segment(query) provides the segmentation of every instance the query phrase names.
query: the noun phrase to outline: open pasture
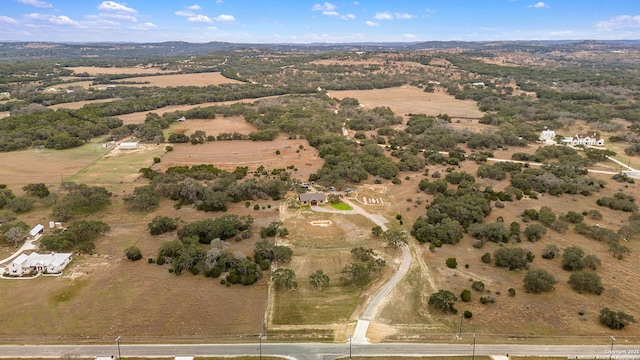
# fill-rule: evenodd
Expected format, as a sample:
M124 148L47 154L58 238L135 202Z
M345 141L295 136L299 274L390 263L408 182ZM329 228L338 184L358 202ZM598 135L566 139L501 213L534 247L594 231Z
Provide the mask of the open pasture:
M102 99L94 100L80 101L74 102L64 103L48 106L48 108L53 109L61 109L59 108L71 109L73 110L82 108L84 105L88 104L103 103L115 101L120 100L119 98L112 98L108 99Z
M166 75L158 75L152 76L136 77L119 80L114 80L113 83L117 85L120 81L124 83L118 86L140 87L147 86L169 87L184 86L198 86L200 87L212 85L229 84L233 84L242 83L242 82L224 77L218 72L209 72L205 73L176 74ZM145 84L127 84L130 82L145 82Z
M189 136L197 130L205 131L207 135L212 135L216 136L222 133L231 133L236 132L245 135L257 130L254 126L245 121L244 116L225 117L221 116L217 116L216 119L188 119L184 122L176 122L171 128L173 132L179 130Z
M410 113L417 114L423 113L429 115L447 114L452 117L468 117L479 118L484 115L477 107L476 102L472 100L457 100L453 96L438 92L431 93L425 92L421 89L411 86L405 86L386 89L362 90L332 91L328 92L330 96L340 99L347 97L356 98L363 105L367 108L384 107L390 107L392 111L398 115L402 116Z
M91 76L96 76L102 74L152 74L171 73L175 71L163 70L159 68L153 67L129 67L125 68L115 67L103 67L83 66L78 67L71 67L65 68L71 70L76 74L86 73L85 72Z
M18 185L22 186L29 183L43 182L47 184L58 184L63 180L67 181L72 176L98 159L110 149L102 148L97 140L93 140L96 142L86 144L78 148L64 150L42 149L35 148L11 152L0 152L0 183L11 185Z
M242 141L216 141L198 145L186 144L173 144L174 150L164 155L161 163L153 166L164 170L172 166L185 165L189 166L201 164L212 164L221 169L232 170L240 166L247 166L251 172L261 166L268 170L284 168L293 164L298 171L291 171L291 176L306 182L310 174L316 172L322 165L323 161L318 155L316 149L309 147L308 142L302 139L291 140L281 136L275 140L266 142ZM275 154L276 150L280 150L280 155ZM303 149L298 148L302 145Z
M229 105L237 103L252 103L262 99L267 99L272 97L265 97L261 98L250 98L242 100L223 101L219 102L213 102L191 105L173 105L149 111L138 112L116 116L123 121L125 125L128 124L134 124L143 123L148 113L152 112L160 115L171 112L180 111L184 111L199 107L202 108L212 106L220 106Z

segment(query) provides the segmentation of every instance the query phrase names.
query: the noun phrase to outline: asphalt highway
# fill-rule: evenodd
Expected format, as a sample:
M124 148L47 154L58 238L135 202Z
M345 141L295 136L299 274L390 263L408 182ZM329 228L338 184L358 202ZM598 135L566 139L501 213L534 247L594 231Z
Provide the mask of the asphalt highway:
M451 344L382 343L374 344L325 343L268 343L264 341L260 346L259 342L248 344L156 344L136 345L120 344L120 350L123 358L130 357L214 356L260 355L276 355L285 356L290 359L309 360L321 359L326 360L342 357L349 358L350 350L353 357L358 356L471 356L474 351L473 339L462 339L459 343ZM615 345L613 357L609 346L603 338L603 344L597 345L524 345L502 344L475 344L475 355L489 355L550 356L567 357L571 359L584 359L588 358L601 359L640 359L640 346ZM6 345L0 346L0 358L58 358L65 355L76 355L82 357L89 357L118 355L118 349L115 343L107 345Z

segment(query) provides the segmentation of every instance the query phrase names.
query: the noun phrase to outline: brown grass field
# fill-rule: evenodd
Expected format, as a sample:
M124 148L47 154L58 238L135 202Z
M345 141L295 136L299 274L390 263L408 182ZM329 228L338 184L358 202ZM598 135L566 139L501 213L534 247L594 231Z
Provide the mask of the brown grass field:
M147 86L169 87L184 86L199 86L199 87L212 85L229 84L242 83L242 82L224 77L219 72L209 72L207 73L173 74L171 75L158 75L123 79L123 84L118 86L140 87ZM145 84L128 84L125 82L149 82ZM118 84L117 79L113 83Z
M79 109L83 107L83 106L87 104L100 103L110 102L120 100L119 98L113 98L109 99L103 99L93 100L83 101L64 103L48 106L48 108L55 109L65 108L66 109Z
M422 113L435 116L439 114L447 114L453 118L460 117L468 117L479 118L483 116L483 113L479 111L475 101L469 100L457 100L452 96L440 92L428 93L416 87L410 86L399 87L386 89L364 90L330 91L329 96L341 99L348 97L356 98L363 105L367 108L382 107L390 107L397 115L404 116L411 113L416 114Z
M174 71L163 70L159 68L151 67L131 67L127 68L113 67L90 67L84 66L82 67L68 67L67 69L71 70L77 74L87 72L90 76L94 76L102 74L155 74L170 73Z
M133 124L140 123L144 122L146 115L151 112L161 115L165 113L179 111L184 111L199 107L202 108L210 106L216 106L229 105L237 103L252 103L261 99L267 99L272 97L264 97L262 98L255 98L240 100L229 101L215 102L204 103L195 105L181 105L169 106L157 109L150 111L138 112L122 115L116 116L119 118L126 124Z

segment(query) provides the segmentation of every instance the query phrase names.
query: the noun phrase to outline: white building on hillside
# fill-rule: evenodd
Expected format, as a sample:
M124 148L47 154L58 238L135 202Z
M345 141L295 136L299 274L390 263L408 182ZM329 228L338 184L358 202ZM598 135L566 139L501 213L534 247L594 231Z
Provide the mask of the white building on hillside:
M563 143L570 145L576 146L580 145L585 146L604 146L604 139L599 136L595 133L591 134L577 134L572 137L567 137L563 139Z
M546 143L551 143L555 144L555 140L556 134L554 130L552 130L544 129L541 133L539 139L541 142Z
M56 253L44 254L32 253L28 255L22 254L13 260L7 268L7 272L11 275L18 276L35 272L45 272L51 274L61 273L63 269L67 266L72 259L72 253Z

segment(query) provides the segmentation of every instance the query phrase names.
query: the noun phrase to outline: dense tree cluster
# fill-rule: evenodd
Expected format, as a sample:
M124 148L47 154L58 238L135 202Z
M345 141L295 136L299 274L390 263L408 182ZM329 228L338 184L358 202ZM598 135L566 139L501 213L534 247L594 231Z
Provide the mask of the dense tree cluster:
M112 194L103 187L95 186L89 186L85 184L77 184L73 182L63 182L61 187L67 194L59 201L54 205L52 213L56 220L65 221L77 216L94 213L103 209L107 206L111 204L110 198Z
M53 234L43 236L40 242L41 249L60 252L67 251L78 251L84 253L92 253L95 247L94 240L99 236L104 234L110 230L110 227L102 221L96 220L89 221L83 220L75 221L69 224L66 230L56 229Z

